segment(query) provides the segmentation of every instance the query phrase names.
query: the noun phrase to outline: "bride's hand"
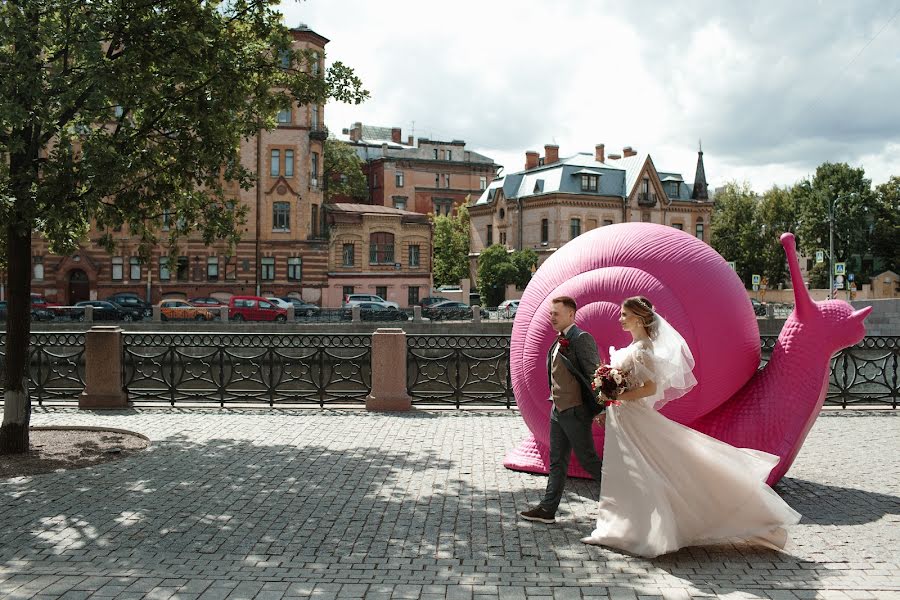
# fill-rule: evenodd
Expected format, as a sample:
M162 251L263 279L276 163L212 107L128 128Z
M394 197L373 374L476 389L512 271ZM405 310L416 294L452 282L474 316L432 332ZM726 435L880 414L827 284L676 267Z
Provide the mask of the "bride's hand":
M606 416L606 412L603 412L594 417L594 419L600 427L605 427Z

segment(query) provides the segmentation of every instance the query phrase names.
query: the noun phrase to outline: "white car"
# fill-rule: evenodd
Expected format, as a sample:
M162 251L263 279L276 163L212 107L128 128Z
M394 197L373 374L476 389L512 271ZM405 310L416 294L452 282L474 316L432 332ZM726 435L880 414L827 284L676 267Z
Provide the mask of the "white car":
M386 308L391 308L399 310L399 305L395 302L386 301L378 295L366 294L350 294L345 296L343 306L346 308L350 308L361 303L375 303L380 304Z
M518 305L519 307L520 300L516 299L517 300L507 300L501 303L498 308L498 312L501 317L510 318L514 317L517 311Z
M293 304L291 303L276 297L266 297L266 300L270 302L279 308L285 309L286 310L293 307Z

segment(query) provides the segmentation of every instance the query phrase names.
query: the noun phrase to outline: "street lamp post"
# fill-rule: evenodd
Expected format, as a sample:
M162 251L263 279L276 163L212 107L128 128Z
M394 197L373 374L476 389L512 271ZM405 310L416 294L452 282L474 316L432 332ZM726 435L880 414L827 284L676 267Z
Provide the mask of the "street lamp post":
M858 195L854 192L842 196L836 197L829 205L829 290L828 299L834 299L834 264L835 266L833 243L833 235L834 215L837 203L841 200Z

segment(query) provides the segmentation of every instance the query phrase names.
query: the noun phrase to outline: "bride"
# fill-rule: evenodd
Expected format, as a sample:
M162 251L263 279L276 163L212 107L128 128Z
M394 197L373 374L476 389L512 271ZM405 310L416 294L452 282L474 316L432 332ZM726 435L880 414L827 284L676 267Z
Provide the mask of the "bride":
M687 393L697 382L693 375L694 359L685 341L673 327L654 311L651 302L643 297L630 297L622 303L619 321L623 329L631 333L634 341L624 349L611 350L610 363L626 372L626 388L607 409L599 515L594 532L582 539L584 543L607 546L645 557L654 557L686 546L743 540L783 549L787 539L785 526L796 524L801 518L764 482L780 458L762 451L736 448L670 420L656 411L664 404Z

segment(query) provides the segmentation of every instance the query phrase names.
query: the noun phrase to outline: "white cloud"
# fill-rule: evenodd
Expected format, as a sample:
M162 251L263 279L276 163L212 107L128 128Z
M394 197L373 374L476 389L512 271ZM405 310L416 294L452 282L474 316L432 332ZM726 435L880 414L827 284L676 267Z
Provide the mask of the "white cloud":
M863 167L876 184L897 173L900 132L900 79L895 76L900 47L900 18L885 28L895 9L877 0L844 3L809 1L723 4L712 0L683 0L679 3L509 0L485 1L459 0L450 5L408 0L381 3L357 0L312 0L282 3L287 25L303 22L330 39L328 57L352 65L372 93L372 99L359 107L329 103L325 120L331 129L348 128L354 121L404 128L402 133L440 139L461 139L511 170L522 169L526 149L542 150L544 143L559 143L562 156L593 149L595 143L605 143L609 153L628 145L651 153L658 168L679 171L692 181L698 138L703 140L707 176L714 187L730 180L748 180L757 190L794 183L824 161L843 161Z

